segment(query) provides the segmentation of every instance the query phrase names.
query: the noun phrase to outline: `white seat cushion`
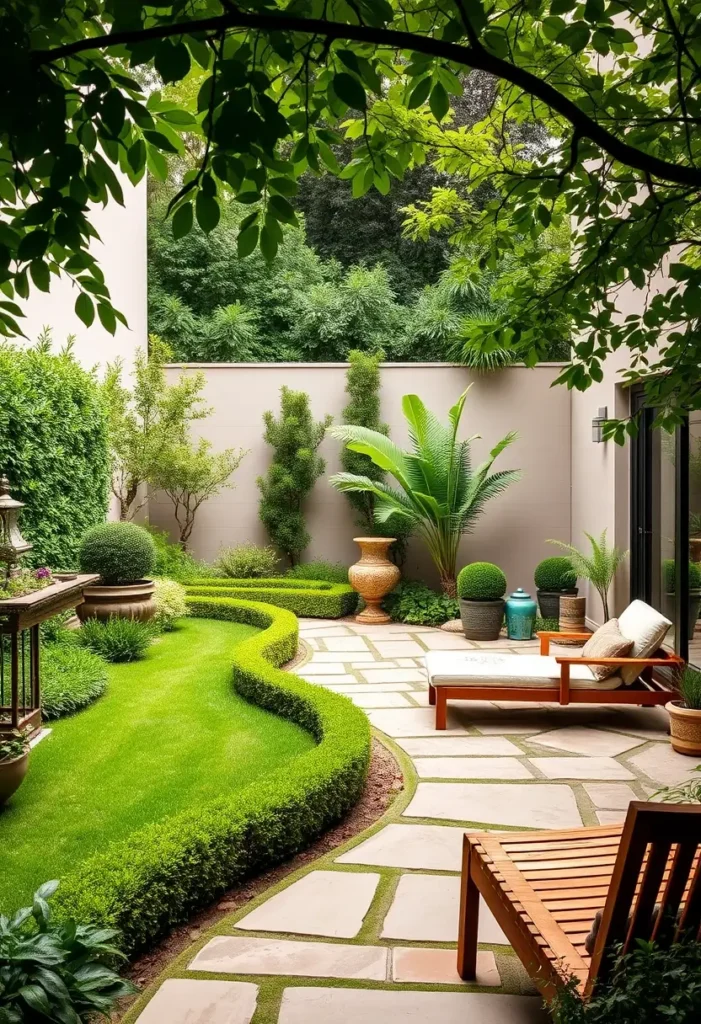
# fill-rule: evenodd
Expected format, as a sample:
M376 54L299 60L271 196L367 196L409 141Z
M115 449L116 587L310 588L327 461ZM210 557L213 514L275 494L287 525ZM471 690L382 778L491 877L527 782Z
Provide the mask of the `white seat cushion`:
M622 635L633 642L633 647L627 656L631 658L644 658L652 656L660 646L672 623L659 612L641 600L634 600L619 617L618 627ZM625 685L632 685L641 673L639 667L623 667L621 676Z
M426 653L425 660L430 683L435 687L448 686L477 687L481 686L545 688L559 685L561 669L554 657L535 655L522 655L484 652L435 651ZM603 680L596 680L589 666L572 664L570 668L570 684L572 688L590 688L600 690L614 690L623 684L619 675L611 676Z

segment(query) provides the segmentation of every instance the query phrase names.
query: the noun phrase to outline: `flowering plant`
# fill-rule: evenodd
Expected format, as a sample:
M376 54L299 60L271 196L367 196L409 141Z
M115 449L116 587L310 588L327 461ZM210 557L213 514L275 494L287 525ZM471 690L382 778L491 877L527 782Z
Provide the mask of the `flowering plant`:
M15 575L0 579L0 599L18 598L43 589L55 582L51 570L47 567L41 567L34 570L23 568L18 571Z

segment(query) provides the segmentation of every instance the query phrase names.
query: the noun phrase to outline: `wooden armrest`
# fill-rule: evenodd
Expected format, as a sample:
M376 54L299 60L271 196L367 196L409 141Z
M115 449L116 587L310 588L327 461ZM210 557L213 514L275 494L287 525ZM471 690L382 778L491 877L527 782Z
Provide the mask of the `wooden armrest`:
M616 657L603 658L563 657L557 656L555 659L558 664L578 664L611 665L630 666L639 665L647 667L664 666L668 667L674 664L681 663L682 659L676 656L670 655L669 657L657 658L636 658Z
M551 640L557 641L558 638L569 640L579 640L586 641L591 638L592 633L542 631L538 631L536 635L540 641L540 651L541 655L548 655Z

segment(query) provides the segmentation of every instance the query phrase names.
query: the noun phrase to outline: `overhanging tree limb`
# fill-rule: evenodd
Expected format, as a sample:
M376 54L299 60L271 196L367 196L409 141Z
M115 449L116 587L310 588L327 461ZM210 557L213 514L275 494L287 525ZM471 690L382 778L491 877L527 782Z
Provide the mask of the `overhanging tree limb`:
M34 52L31 59L39 67L83 52L149 40L200 33L218 33L227 29L246 28L267 31L291 31L317 35L329 41L346 40L417 52L490 73L520 88L539 99L571 124L579 138L587 138L620 163L667 182L701 189L701 169L669 162L630 145L613 134L582 111L577 105L548 82L528 71L490 53L480 44L462 45L398 30L292 16L284 13L258 13L233 11L219 16L83 38L59 47Z

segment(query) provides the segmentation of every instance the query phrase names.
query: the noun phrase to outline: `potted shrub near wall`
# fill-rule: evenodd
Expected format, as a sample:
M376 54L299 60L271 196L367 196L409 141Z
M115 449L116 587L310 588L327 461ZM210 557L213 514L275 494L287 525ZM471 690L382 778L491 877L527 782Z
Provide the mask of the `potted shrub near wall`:
M100 573L101 579L98 585L86 587L84 593L84 603L77 608L79 619L96 618L106 620L113 616L132 618L147 621L155 615L154 593L155 585L149 576L155 566L156 554L153 540L146 530L132 523L118 522L101 524L90 529L83 538L79 554L81 572Z
M27 738L23 735L10 735L0 737L0 805L4 804L20 786L27 772L29 753L29 746Z
M701 609L701 565L690 560L688 569L689 577L688 632L689 639L693 638L695 626ZM676 588L676 567L674 559L668 559L663 562L663 577L669 612L668 617L674 621L674 612Z
M499 567L491 563L483 562L474 562L464 567L459 573L457 583L460 611L464 634L467 639L480 640L495 640L499 637L504 615L504 597L507 583L505 575Z
M671 742L674 750L680 753L695 756L701 756L701 672L688 666L682 674L679 683L679 700L670 702L667 707L670 717Z
M571 561L567 556L553 556L542 560L535 569L534 580L537 590L537 597L542 618L559 618L560 597L563 595L576 596L578 592L577 585L577 576Z

